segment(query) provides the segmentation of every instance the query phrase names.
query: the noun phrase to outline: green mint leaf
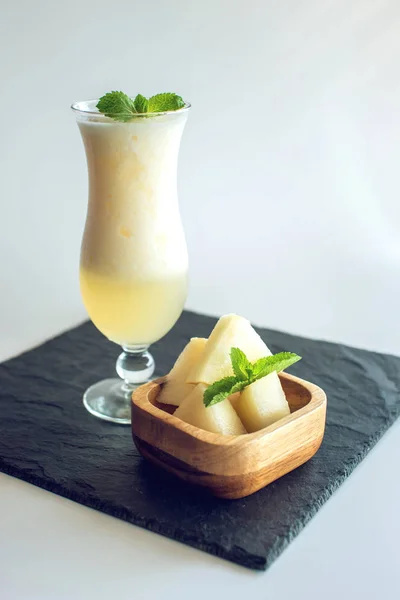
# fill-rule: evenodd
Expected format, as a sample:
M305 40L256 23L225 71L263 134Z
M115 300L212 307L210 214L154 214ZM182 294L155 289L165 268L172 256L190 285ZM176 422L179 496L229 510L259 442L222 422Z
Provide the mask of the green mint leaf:
M234 376L229 376L215 382L211 385L204 391L203 402L206 407L213 405L223 400L228 397L232 393L232 389L237 382L237 378Z
M129 121L134 117L141 114L174 111L184 107L185 103L181 97L173 93L166 93L158 94L148 99L139 93L134 100L124 93L120 91L113 91L106 94L100 98L97 104L98 110L106 116L115 120L123 122Z
M174 111L184 107L185 103L181 97L176 94L172 93L162 93L151 97L148 101L148 112L152 113L159 112Z
M233 394L237 392L240 392L252 382L252 381L248 379L249 380L243 381L238 381L232 388L231 393Z
M120 91L113 91L106 94L100 98L96 106L101 113L108 117L118 121L125 122L129 121L137 112L134 101L127 95Z
M274 355L262 358L254 362L252 366L252 372L251 383L268 375L273 372L278 372L282 371L302 359L296 354L288 352L282 352Z
M250 362L247 358L244 352L238 348L232 347L230 352L230 356L233 370L236 377L241 381L246 381L251 377L252 373L252 366Z
M134 101L134 105L137 112L142 114L148 112L148 108L149 102L147 98L140 94L138 94L135 99Z
M205 391L203 400L206 407L214 405L224 400L232 394L239 392L256 381L274 372L280 372L302 359L296 354L288 352L283 352L262 358L252 363L249 362L245 354L238 348L232 347L230 353L232 365L235 375L226 377L211 384Z

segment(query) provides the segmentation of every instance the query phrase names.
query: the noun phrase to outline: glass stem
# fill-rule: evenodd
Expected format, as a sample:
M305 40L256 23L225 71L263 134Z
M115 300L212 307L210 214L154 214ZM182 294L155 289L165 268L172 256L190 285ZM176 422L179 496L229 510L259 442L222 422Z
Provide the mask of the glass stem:
M155 364L152 356L148 351L148 346L123 346L123 351L119 356L116 363L116 370L118 375L124 380L123 390L129 395L134 389L148 381L154 373Z

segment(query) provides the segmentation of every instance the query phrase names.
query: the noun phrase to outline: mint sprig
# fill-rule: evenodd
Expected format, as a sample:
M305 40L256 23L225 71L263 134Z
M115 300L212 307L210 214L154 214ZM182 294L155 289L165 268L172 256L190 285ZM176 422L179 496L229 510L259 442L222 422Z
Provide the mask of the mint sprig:
M135 105L135 101L121 91L113 91L106 94L100 98L96 106L101 113L110 118L123 122L129 121L138 112Z
M96 106L98 110L106 116L116 121L125 122L129 121L136 116L151 113L174 111L184 107L185 103L181 97L173 93L164 93L153 96L148 99L139 93L134 100L121 91L113 91L106 94L100 98Z
M251 376L252 372L252 365L248 360L244 352L238 348L232 347L230 353L231 361L233 370L235 375L237 379L241 381L245 381Z
M149 109L149 102L147 98L140 94L138 94L135 99L134 101L134 105L137 113L147 113Z
M185 103L181 97L173 93L162 93L153 96L149 98L148 103L148 112L152 113L159 112L174 111L184 107Z
M234 376L229 376L215 382L206 389L204 393L204 402L205 406L209 406L217 403L223 400L227 397L233 393L232 391L235 386L238 382L237 378Z
M226 377L213 383L204 391L203 402L206 407L219 403L231 395L242 390L256 381L274 372L280 372L302 359L296 354L288 352L283 352L262 358L252 363L247 358L243 351L238 348L232 347L230 353L231 362L234 375Z

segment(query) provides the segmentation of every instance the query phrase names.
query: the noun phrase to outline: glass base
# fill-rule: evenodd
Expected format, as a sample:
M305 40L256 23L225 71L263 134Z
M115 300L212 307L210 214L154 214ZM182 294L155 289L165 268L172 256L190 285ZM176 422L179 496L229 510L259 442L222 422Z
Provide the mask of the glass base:
M88 388L83 397L83 403L86 409L93 415L104 420L116 423L129 425L131 422L131 399L132 393L139 385L131 385L127 386L125 382L118 378L111 378L100 381Z
M103 380L91 386L84 394L83 403L86 409L93 415L101 419L115 423L126 425L131 424L131 399L133 391L143 384L150 380L154 372L154 359L148 351L146 346L123 346L123 351L117 359L116 370L120 378L112 378Z

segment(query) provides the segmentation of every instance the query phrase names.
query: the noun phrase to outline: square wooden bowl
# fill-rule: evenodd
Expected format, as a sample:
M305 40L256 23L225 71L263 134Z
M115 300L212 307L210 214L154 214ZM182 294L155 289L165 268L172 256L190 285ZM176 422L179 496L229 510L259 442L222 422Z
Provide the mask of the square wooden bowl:
M282 372L279 376L290 407L291 414L275 423L255 433L232 436L226 436L205 431L184 422L172 414L176 407L158 403L157 398L165 377L141 386L132 394L132 429L133 439L142 456L185 481L207 488L214 495L222 498L235 499L250 495L309 460L319 448L324 434L326 415L326 395L322 389L309 382Z

